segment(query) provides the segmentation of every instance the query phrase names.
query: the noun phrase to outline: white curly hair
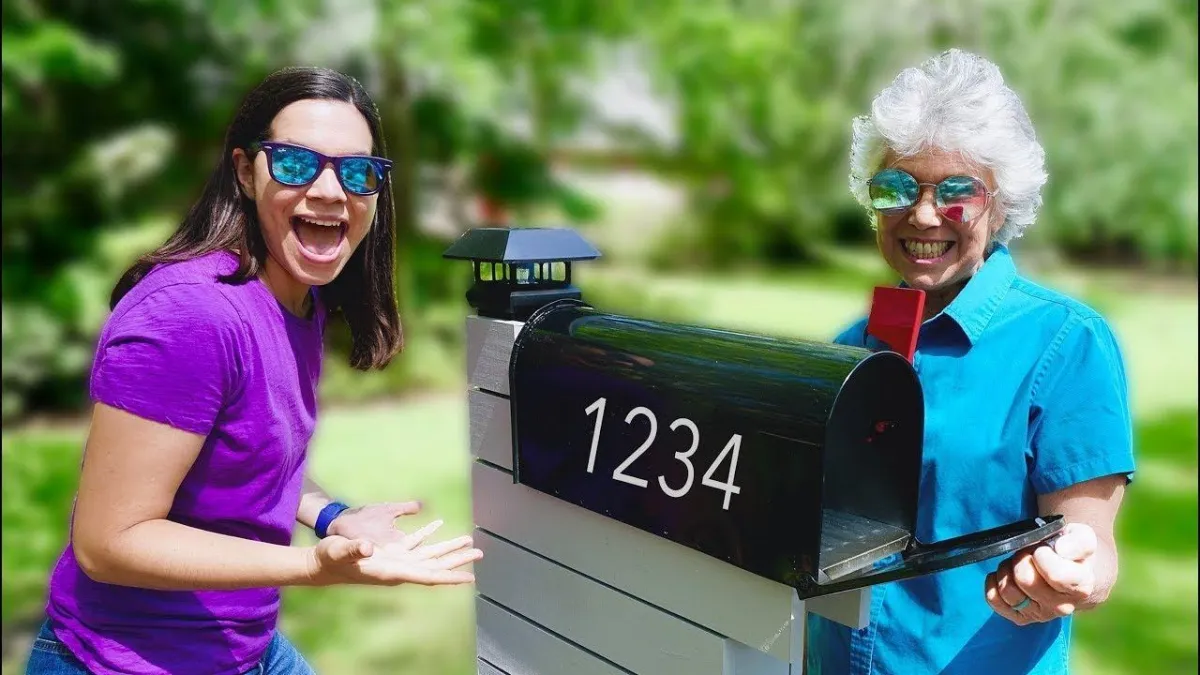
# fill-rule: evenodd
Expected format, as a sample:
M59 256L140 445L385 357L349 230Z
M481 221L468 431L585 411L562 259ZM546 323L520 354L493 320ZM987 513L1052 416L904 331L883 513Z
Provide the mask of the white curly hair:
M904 69L872 102L870 114L854 118L850 165L850 189L856 200L868 210L873 228L877 227L876 212L870 208L867 181L879 170L888 151L900 156L909 156L930 148L962 153L965 158L992 171L996 184L996 205L1005 213L1005 221L993 238L1002 245L1021 235L1034 222L1042 202L1041 191L1047 180L1044 152L1020 98L1006 85L997 66L982 57L953 48L930 59L917 68Z

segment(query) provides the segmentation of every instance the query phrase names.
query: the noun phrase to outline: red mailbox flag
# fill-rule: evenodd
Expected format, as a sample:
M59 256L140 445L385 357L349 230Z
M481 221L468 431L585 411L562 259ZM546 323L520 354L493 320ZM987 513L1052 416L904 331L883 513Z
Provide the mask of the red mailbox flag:
M925 292L917 289L881 286L874 289L872 303L868 318L867 333L887 344L890 349L902 355L911 362L913 361L919 331L922 321Z

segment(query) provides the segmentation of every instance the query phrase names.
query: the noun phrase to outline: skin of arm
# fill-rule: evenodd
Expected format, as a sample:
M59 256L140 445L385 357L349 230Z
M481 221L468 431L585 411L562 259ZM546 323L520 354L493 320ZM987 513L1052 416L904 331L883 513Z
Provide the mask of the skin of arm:
M317 518L323 508L334 501L316 482L311 479L306 471L304 478L303 491L297 512L297 522L310 529L315 528Z
M1092 562L1093 588L1086 598L1076 604L1076 611L1092 609L1107 600L1116 582L1118 574L1118 555L1115 537L1115 521L1125 492L1126 480L1124 476L1110 476L1084 482L1057 492L1047 494L1039 497L1039 509L1042 514L1062 513L1066 522L1086 524L1095 534L1095 553L1089 558Z
M995 611L1018 625L1042 622L1096 608L1108 599L1118 577L1118 556L1114 533L1116 517L1122 502L1127 481L1124 475L1113 475L1086 481L1059 491L1038 496L1039 511L1044 515L1062 514L1067 525L1060 537L1050 546L1043 544L1024 549L1001 563L985 582L985 594L988 602ZM1032 601L1019 612L1012 608L1027 597Z
M402 541L406 533L396 527L396 520L404 516L417 515L423 507L419 501L400 502L382 502L349 508L337 516L328 526L327 533L353 539L362 538L381 545ZM334 500L306 473L304 480L303 494L297 512L297 522L313 530L320 511Z
M315 584L317 577L312 549L282 546L209 532L166 520L177 490L202 448L204 437L139 417L103 404L96 404L87 441L71 535L77 563L90 578L105 583L160 590L231 589Z

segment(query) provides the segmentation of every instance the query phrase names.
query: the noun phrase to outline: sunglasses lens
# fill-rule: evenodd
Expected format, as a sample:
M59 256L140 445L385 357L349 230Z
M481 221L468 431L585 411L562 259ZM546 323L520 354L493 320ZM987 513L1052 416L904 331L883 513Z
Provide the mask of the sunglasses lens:
M988 195L986 187L976 178L964 176L952 176L939 183L937 190L937 200L939 209L947 219L958 222L970 222L981 216L987 204Z
M279 182L286 185L303 185L313 180L319 168L319 161L316 155L310 151L298 148L278 147L273 150L272 157L272 177Z
M884 212L910 208L915 202L919 192L919 187L915 179L910 175L902 171L894 169L888 169L877 174L871 181L869 185L869 195L871 200L872 208Z
M358 194L371 194L378 190L381 179L381 173L377 164L369 159L361 158L350 158L343 161L340 168L340 175L343 185L348 191Z

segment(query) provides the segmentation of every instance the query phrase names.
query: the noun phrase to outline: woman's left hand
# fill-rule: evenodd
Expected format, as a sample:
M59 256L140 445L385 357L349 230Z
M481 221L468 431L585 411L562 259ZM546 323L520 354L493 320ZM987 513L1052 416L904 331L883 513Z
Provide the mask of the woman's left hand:
M406 533L397 527L395 521L402 516L414 515L420 512L422 503L415 501L406 502L389 502L370 504L345 510L330 523L327 530L328 534L341 536L351 540L365 539L381 546L404 541Z
M1052 545L1041 544L1021 550L1000 564L997 570L986 577L985 594L988 604L1000 615L1018 625L1044 622L1069 615L1094 592L1096 582L1093 556L1097 547L1097 538L1093 528L1081 523L1068 523Z

